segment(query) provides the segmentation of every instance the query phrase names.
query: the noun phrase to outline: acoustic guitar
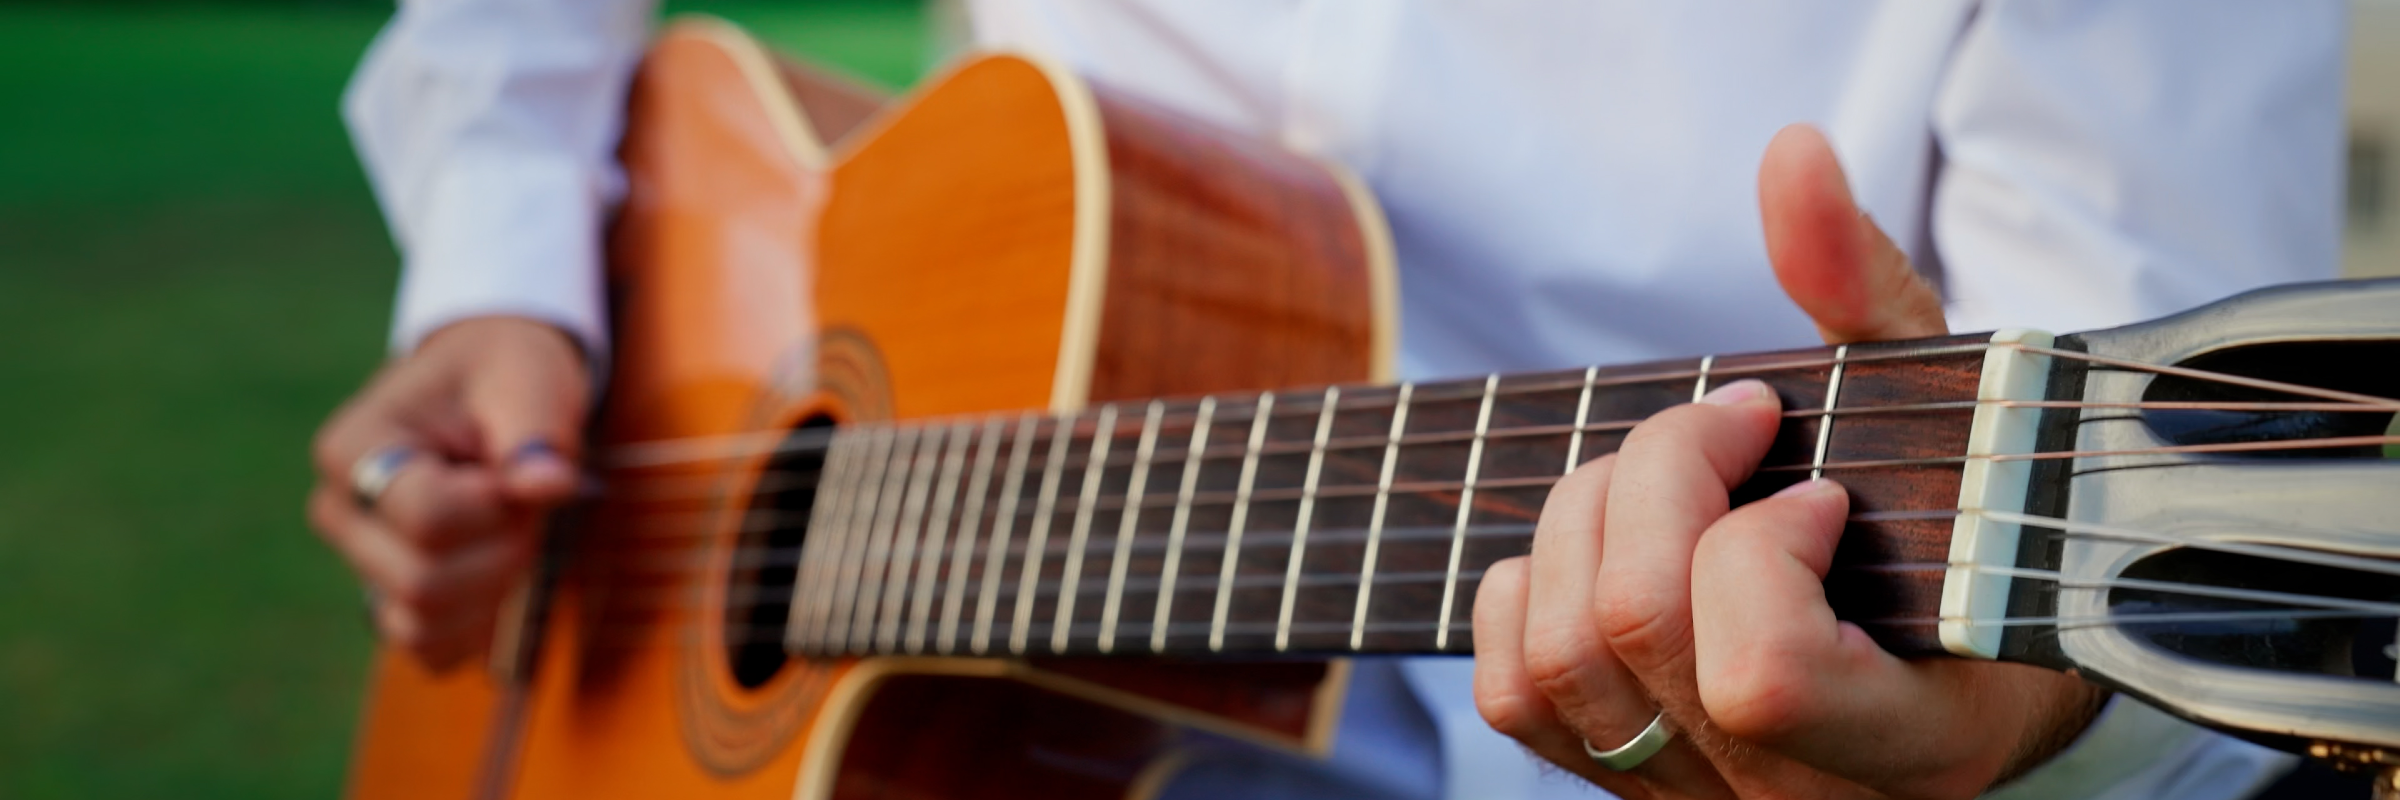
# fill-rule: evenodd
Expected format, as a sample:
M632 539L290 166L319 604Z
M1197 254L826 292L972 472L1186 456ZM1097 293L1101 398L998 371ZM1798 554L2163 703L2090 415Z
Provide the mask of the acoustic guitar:
M484 669L435 674L394 650L379 654L356 750L351 795L375 798L1143 798L1175 774L1191 729L1312 755L1326 752L1352 658L1473 652L1469 612L1484 567L1525 551L1548 486L1576 465L1612 451L1637 421L1737 378L1766 380L1788 409L1778 442L1736 502L1820 474L1848 486L1854 511L1825 587L1835 609L1901 655L2010 660L2074 672L2196 722L2362 768L2400 763L2400 696L2390 652L2400 611L2400 430L2400 281L2264 290L2154 323L2064 336L2027 330L1396 385L1393 249L1373 197L1341 169L1218 129L1023 56L972 57L897 103L771 56L726 24L697 20L667 30L637 73L622 151L631 186L611 234L609 285L616 347L590 447L599 492L565 516Z

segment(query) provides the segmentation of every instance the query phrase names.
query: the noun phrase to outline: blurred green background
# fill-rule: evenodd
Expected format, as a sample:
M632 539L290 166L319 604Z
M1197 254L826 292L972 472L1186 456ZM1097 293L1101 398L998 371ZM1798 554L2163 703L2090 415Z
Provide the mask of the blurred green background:
M302 525L306 445L315 423L379 361L397 261L335 112L343 82L391 8L388 0L55 0L45 3L0 0L0 799L61 797L326 798L339 793L370 642L353 581ZM2353 21L2350 227L2345 261L2352 274L2400 274L2400 206L2383 187L2400 181L2400 90L2400 1L2358 0ZM896 89L917 79L936 47L924 0L671 0L668 11L706 11L743 23L768 41Z
M329 0L257 2L72 2L0 4L0 797L328 798L341 787L370 642L354 582L303 526L306 445L316 422L379 361L398 262L336 113L339 94L358 57L391 10L390 3ZM769 41L889 86L907 86L925 66L930 42L922 4L913 0L784 0L780 2L669 2L669 11L708 11L745 24Z

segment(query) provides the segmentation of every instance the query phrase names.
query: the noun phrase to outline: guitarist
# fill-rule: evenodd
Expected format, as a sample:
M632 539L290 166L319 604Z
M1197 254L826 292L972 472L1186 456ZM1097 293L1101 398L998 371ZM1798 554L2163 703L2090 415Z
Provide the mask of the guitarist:
M1404 268L1401 372L1412 378L1783 347L2021 325L2073 331L2153 316L2260 284L2329 277L2337 254L2343 3L1908 1L1903 2L1445 3L1428 0L974 0L966 4L979 44L1043 50L1112 85L1358 170L1388 206ZM2288 767L2288 758L2182 724L2058 674L2002 664L1900 661L1832 619L1809 565L1827 557L1845 512L1843 494L1822 481L1728 512L1725 488L1758 462L1776 422L1773 396L1744 381L1643 424L1622 451L1561 483L1539 525L1537 555L1492 569L1474 614L1479 658L1361 662L1332 758L1322 765L1227 747L1174 779L1170 797L1578 797L1593 782L1622 797L1966 797L2004 781L2013 797L2240 798ZM609 357L599 276L602 219L620 181L611 159L626 80L653 21L651 0L405 0L352 83L344 110L405 257L389 365L323 427L311 522L383 598L374 611L381 635L436 665L458 663L488 640L497 602L527 567L539 518L571 495L590 385Z

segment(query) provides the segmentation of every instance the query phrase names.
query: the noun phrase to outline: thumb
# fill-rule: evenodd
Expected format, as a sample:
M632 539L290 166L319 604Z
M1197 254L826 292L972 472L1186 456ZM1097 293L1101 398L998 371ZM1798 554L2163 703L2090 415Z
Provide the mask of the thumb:
M558 330L537 323L521 322L522 327L488 340L482 366L470 375L465 398L466 408L480 430L485 462L499 471L503 490L511 502L543 508L554 506L571 497L577 485L581 437L588 405L588 374L580 351Z
M1947 331L1939 297L1913 269L1906 256L1855 203L1840 164L1823 134L1811 126L1796 124L1783 128L1769 143L1759 168L1758 187L1764 235L1770 262L1786 294L1814 321L1828 344L1935 336Z

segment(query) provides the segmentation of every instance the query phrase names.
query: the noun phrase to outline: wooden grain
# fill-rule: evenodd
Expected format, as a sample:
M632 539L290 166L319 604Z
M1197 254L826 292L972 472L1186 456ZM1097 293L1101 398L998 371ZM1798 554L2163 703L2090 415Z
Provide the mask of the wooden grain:
M818 414L846 422L945 420L1004 412L1000 435L976 438L967 455L1038 447L1009 544L932 574L995 579L989 638L933 640L934 651L1200 656L1472 651L1468 617L1483 568L1526 550L1550 480L1620 444L1630 423L1692 398L1702 373L1698 359L1600 369L1581 438L1563 430L1581 409L1583 370L1414 385L1404 405L1398 388L1359 385L1377 370L1368 242L1338 182L1309 163L1098 87L1087 95L1036 63L1004 56L969 62L911 99L904 112L868 119L865 100L783 68L763 98L739 39L669 32L637 76L623 153L633 185L612 234L610 284L617 347L595 447L781 429ZM739 636L725 585L764 455L723 462L609 471L610 493L577 536L537 673L515 796L807 797L1080 796L1117 792L1165 754L1168 724L1196 725L1305 751L1325 744L1332 707L1318 701L1340 672L1321 661L1112 663L938 659L796 660L759 686L735 681L727 658ZM432 676L383 653L362 731L352 793L363 798L461 796L473 772L491 696L479 674ZM1856 522L1847 529L1827 591L1837 610L1899 653L1937 653L1931 626L1875 624L1935 613L1940 573L1852 570L1947 559L1947 519ZM1822 458L1861 514L1950 508L1960 480L1952 464L1845 470L1842 461L1956 457L1970 417L1961 411L1844 415L1833 420ZM1981 352L1882 362L1877 353L1976 340L1852 346L1835 403L1850 410L1973 398ZM1710 386L1745 376L1766 379L1791 410L1823 409L1833 372L1829 349L1712 358ZM1808 414L1786 421L1763 471L1732 493L1739 503L1806 476L1826 421ZM890 629L873 598L906 596L906 571L860 573L859 622ZM826 174L789 122L806 113L808 132L849 138ZM1164 548L1185 476L1195 492L1177 548ZM1059 771L1024 748L1072 751L1088 769ZM670 481L711 488L676 499L642 499ZM995 484L974 530L1003 522ZM905 456L874 479L907 487ZM1388 470L1395 490L1379 502L1373 489ZM1131 456L1145 434L1156 444L1150 460ZM1315 450L1316 439L1367 444Z
M1482 571L1497 560L1525 554L1550 487L1572 466L1614 452L1634 423L1735 379L1761 379L1777 392L1786 416L1759 470L1729 494L1738 506L1822 472L1850 491L1853 513L1827 584L1834 610L1903 655L1938 654L1932 634L1974 399L1984 354L1978 336L1713 357L1627 366L1412 385L1405 401L1394 387L1348 386L1124 404L1000 431L990 448L1025 453L1016 490L990 489L974 528L1007 532L1006 547L949 560L938 574L1001 575L997 591L971 598L992 622L988 637L935 638L936 648L1055 654L1215 655L1467 652L1473 648L1467 618ZM833 653L873 650L856 637L827 645ZM915 469L904 457L887 466L886 482ZM1134 452L1145 437L1153 443L1148 457Z
M1079 168L1115 164L1101 182L1127 201L1101 218L1111 227L1100 267L1128 271L1102 299L1114 332L1093 356L1096 391L1198 390L1361 379L1371 371L1362 333L1370 321L1356 232L1325 232L1349 217L1338 190L1295 158L1270 158L1248 179L1244 162L1266 151L1218 145L1154 111L1111 108L1107 159L1079 155L1055 76L1013 57L972 61L912 100L907 113L868 120L866 98L787 67L774 76L791 98L762 97L744 65L760 63L723 29L675 28L662 37L636 78L623 151L632 187L612 233L610 274L616 357L594 447L771 429L823 412L848 421L1051 407L1075 278ZM1136 673L1068 668L1027 689L976 661L797 660L756 689L735 683L729 667L725 576L748 486L764 458L608 473L611 492L578 536L537 670L514 797L790 797L828 789L846 796L916 796L912 780L994 797L1117 793L1162 752L1167 717L1298 748L1323 744L1322 664ZM389 652L381 656L351 784L355 797L463 797L476 765L490 694L480 673L431 676ZM1053 769L991 739L1043 748L1066 740L1008 738L1033 718L1126 766L1105 774ZM784 114L807 114L805 130L829 140L849 135L830 174L817 174ZM1280 341L1263 359L1212 356L1224 369L1142 371L1141 367L1226 346L1260 347ZM1215 262L1240 260L1220 276L1291 287L1251 308L1225 284L1189 280ZM948 772L926 770L930 734L962 756ZM642 499L642 490L671 484L718 487L683 499ZM1214 234L1234 243L1222 250L1187 252L1188 244ZM1244 335L1236 328L1262 319L1274 332ZM1135 335L1150 320L1168 320L1163 334ZM958 724L928 729L929 707ZM1094 701L1156 694L1130 706Z
M1108 286L1090 399L1097 401L1364 381L1373 355L1366 246L1339 186L1323 166L1101 85L1094 87L1108 141L1112 207Z
M1009 681L931 676L905 676L888 680L861 714L852 745L844 751L834 798L841 800L943 800L982 797L1022 797L1049 800L1119 800L1144 769L1173 745L1173 734L1164 727L1098 704Z

